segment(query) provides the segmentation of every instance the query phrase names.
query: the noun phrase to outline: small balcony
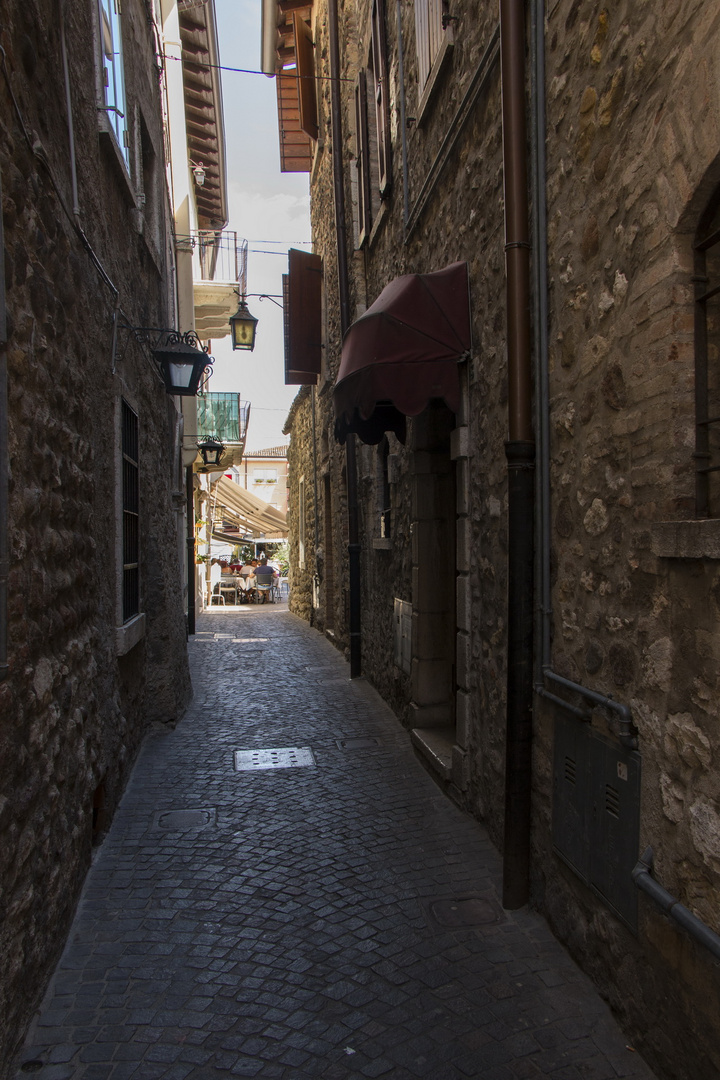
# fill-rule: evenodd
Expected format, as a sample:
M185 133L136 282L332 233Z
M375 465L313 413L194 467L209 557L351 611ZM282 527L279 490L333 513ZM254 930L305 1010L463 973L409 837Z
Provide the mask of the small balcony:
M197 395L197 430L198 442L213 437L221 442L225 448L220 467L224 469L232 465L240 465L244 451L251 406L250 402L242 401L238 394L230 393L214 393L208 392Z

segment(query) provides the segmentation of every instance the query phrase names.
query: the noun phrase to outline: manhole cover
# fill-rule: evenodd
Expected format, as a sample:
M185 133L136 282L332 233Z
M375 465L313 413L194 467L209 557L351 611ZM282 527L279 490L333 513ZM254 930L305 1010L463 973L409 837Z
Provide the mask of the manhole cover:
M240 771L270 769L278 769L296 767L315 767L315 761L312 751L309 747L291 748L279 748L235 751L235 770Z
M445 899L434 901L429 904L429 911L435 921L440 925L447 928L464 928L495 923L501 918L501 914L495 906L488 900L477 897L461 899Z
M369 748L379 746L380 742L377 738L371 737L357 737L353 738L349 738L336 740L339 749L352 750Z
M156 827L169 830L178 829L189 829L206 827L214 822L215 811L212 807L205 809L194 809L176 810L161 812L156 816Z

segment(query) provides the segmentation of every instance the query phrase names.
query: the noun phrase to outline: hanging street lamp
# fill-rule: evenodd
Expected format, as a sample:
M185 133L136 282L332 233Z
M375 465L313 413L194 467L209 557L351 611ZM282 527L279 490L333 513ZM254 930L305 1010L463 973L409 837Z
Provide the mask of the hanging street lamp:
M221 468L221 462L222 456L225 450L225 446L217 439L213 436L209 436L203 442L198 444L198 448L203 460L203 466L208 469Z
M243 350L250 351L254 350L256 328L258 320L250 313L246 302L247 288L247 265L248 243L244 238L238 246L237 235L235 233L235 274L238 285L239 305L237 311L229 320L231 332L233 350Z
M254 349L257 320L250 312L244 297L241 296L237 312L229 319L232 335L232 350L246 350L250 351Z
M205 349L201 347L197 337L192 331L182 334L172 331L164 331L158 343L151 348L152 355L159 364L166 390L170 395L187 396L196 396L206 373L210 372L213 360Z

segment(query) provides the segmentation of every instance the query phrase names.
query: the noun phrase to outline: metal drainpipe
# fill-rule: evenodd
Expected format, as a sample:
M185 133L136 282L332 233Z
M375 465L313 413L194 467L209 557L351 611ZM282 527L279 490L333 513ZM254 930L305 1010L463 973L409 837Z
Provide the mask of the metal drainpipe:
M501 68L506 243L509 428L509 438L505 446L508 465L508 644L505 800L503 862L503 906L515 910L529 901L532 709L533 701L534 462L535 448L531 416L532 391L530 337L530 295L525 80L525 6L523 0L500 0Z
M187 466L186 471L186 506L187 528L186 546L187 550L187 578L188 600L187 611L188 635L194 635L196 630L195 577L195 524L194 501L194 472L192 466Z
M331 126L338 281L341 335L343 339L350 325L350 309L342 141L342 121L340 91L340 67L337 0L328 0L328 22L331 88ZM346 440L346 473L348 516L350 678L361 676L361 631L360 554L357 473L355 435L349 434Z
M8 398L6 298L5 291L4 260L4 235L2 215L0 212L0 681L8 676L8 647L7 614L9 560L9 464L8 441ZM0 175L0 207L2 204L2 179Z
M406 101L404 81L404 55L402 25L402 0L396 0L396 10L398 41L398 74L400 101L400 116L402 155L403 201L403 227L406 231L409 219L409 192L407 138L406 107Z

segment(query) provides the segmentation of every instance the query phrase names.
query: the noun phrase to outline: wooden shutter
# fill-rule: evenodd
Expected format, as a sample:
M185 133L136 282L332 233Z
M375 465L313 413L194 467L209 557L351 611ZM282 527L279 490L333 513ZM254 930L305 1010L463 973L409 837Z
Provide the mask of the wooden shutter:
M297 11L293 11L293 25L295 41L300 119L300 128L314 140L318 139L319 132L314 57L314 46L309 26Z
M365 69L360 70L355 89L356 143L356 157L358 201L358 245L361 246L369 236L371 227L370 154L367 115L367 79Z
M285 381L287 385L302 385L316 383L321 370L322 358L322 261L319 255L295 249L289 249L289 273L283 276L284 319L285 337Z
M375 113L377 129L377 148L378 182L380 195L384 197L389 194L392 180L391 165L391 148L386 37L385 30L385 21L384 0L374 0L372 11L371 42L372 62L375 84Z
M415 0L416 45L418 65L418 89L421 94L430 72L429 12L429 0Z

